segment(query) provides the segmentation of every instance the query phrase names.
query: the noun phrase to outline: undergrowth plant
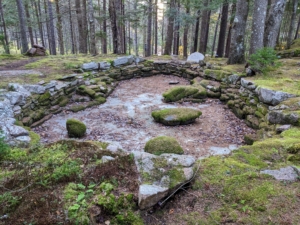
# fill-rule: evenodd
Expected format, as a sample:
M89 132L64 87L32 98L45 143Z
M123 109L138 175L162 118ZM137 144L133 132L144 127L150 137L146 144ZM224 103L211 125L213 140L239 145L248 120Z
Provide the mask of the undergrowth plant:
M257 51L257 52L251 55L250 56L248 60L249 63L252 69L257 72L261 72L265 74L265 73L269 71L273 68L278 68L280 65L279 61L278 63L278 58L276 54L276 52L273 48L266 47L258 50Z
M8 144L5 143L4 137L1 130L0 131L0 161L4 159L4 157L8 155L10 151L10 146L9 148Z

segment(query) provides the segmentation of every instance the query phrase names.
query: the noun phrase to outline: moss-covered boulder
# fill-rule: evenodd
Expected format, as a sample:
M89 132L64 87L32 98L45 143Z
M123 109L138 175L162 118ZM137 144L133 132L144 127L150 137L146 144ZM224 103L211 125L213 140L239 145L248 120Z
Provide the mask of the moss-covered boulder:
M183 150L176 139L172 137L166 136L159 136L148 141L145 146L144 151L156 155L160 155L165 153L182 154L185 152Z
M152 116L156 122L158 122L168 126L184 125L192 123L200 116L203 115L201 111L189 108L167 108L169 109L165 109L152 112Z
M84 86L86 85L82 85L78 87L77 92L78 94L83 95L87 95L93 98L95 96L96 92L92 89L88 87Z
M168 90L164 93L163 94L164 100L167 102L175 102L186 98L193 99L201 99L206 97L206 89L201 86L197 87L189 86L177 86Z
M66 123L66 127L68 132L68 136L78 138L83 137L86 131L86 125L80 121L75 119L68 119Z
M222 81L230 76L232 73L227 71L219 70L206 69L205 72L205 77L210 78L208 79L213 79L217 81Z

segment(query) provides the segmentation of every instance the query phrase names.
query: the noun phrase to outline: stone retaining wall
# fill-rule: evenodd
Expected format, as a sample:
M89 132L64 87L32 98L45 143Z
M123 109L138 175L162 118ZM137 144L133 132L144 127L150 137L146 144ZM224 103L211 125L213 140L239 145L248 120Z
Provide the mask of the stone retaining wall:
M296 126L300 126L300 100L293 95L278 91L274 91L259 87L250 81L245 77L236 75L229 72L221 70L221 66L213 66L202 61L198 64L182 61L145 61L139 64L132 57L128 56L125 59L119 58L114 61L117 66L110 68L110 64L106 62L95 63L95 62L83 65L82 68L88 71L95 70L84 76L76 74L63 77L60 81L52 81L48 83L41 83L37 85L32 85L8 84L8 90L0 90L0 125L6 137L11 144L18 144L17 139L28 141L28 132L15 125L20 124L32 127L38 126L55 114L65 110L78 111L90 106L96 105L105 102L105 98L109 95L120 80L124 80L163 74L179 76L191 80L195 85L200 85L206 89L206 97L218 98L226 103L236 116L246 121L247 125L256 129L275 130L275 124L290 124ZM277 108L273 106L279 105L286 100L291 98L295 99L292 107L286 104ZM16 124L16 119L22 122ZM10 123L5 122L9 119Z

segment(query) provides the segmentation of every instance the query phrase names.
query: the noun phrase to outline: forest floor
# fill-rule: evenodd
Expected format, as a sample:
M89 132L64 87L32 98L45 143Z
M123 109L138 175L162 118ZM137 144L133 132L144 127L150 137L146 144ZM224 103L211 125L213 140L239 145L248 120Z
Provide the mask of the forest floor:
M126 205L121 193L132 193L136 204L138 178L130 155L118 159L114 162L101 167L96 159L101 157L103 150L92 150L85 146L67 148L59 144L44 147L39 145L26 149L14 149L0 166L0 225L33 224L76 224L83 224L102 210L106 216L97 218L92 224L139 224L156 225L237 224L282 224L287 225L300 224L300 182L279 181L270 176L259 173L265 169L277 169L289 166L300 166L287 160L287 147L299 143L300 129L294 128L272 138L257 142L250 146L242 146L227 155L216 155L197 161L197 173L191 184L175 195L161 207L157 206L145 211L138 211L136 207ZM150 78L126 81L122 82L108 99L109 108L105 109L105 105L100 106L98 110L103 110L103 116L96 113L97 107L88 110L91 119L116 120L114 126L135 132L124 136L119 136L121 142L128 136L136 137L140 131L145 132L149 126L157 133L162 126L151 124L150 117L144 118L147 125L141 123L140 118L131 117L143 109L129 106L116 107L116 103L129 101L146 92L149 98L143 98L136 104L148 106L142 110L150 111L156 108L149 104L149 99L154 99L158 105L160 100L156 95L164 91L168 86L168 81L175 78L167 76L157 76L155 82L148 82ZM182 135L181 144L188 149L194 148L184 141L190 137L193 131L208 141L202 145L203 150L221 143L220 148L233 144L243 144L238 132L252 132L250 128L245 128L242 122L231 116L231 112L218 101L208 99L204 104L188 104L188 106L199 108L203 114L194 125L185 126L178 136ZM81 63L92 61L94 57L74 56L57 57L46 57L33 62L18 58L0 61L0 70L6 68L10 70L33 70L43 73L43 78L38 75L24 75L27 79L17 76L4 81L1 76L0 86L5 87L5 82L25 82L36 83L41 80L49 80L69 74ZM297 58L285 59L283 66L269 74L256 76L251 79L263 80L265 85L282 90L290 90L296 94L299 89L299 67ZM117 198L110 211L104 209L107 203L100 202L102 194L98 191L103 181L110 182L114 188L113 193ZM44 141L55 141L58 137L49 133L50 124L36 129ZM224 59L214 59L211 63L222 66L224 70L233 70L239 73L243 73L243 66L227 66ZM68 117L79 115L74 113L53 117L53 124ZM101 133L89 129L90 138L97 140ZM200 158L202 155L194 149L186 152ZM126 223L115 222L122 217L128 219ZM107 144L99 143L100 147L105 150ZM216 133L217 138L208 138L212 133ZM137 140L123 145L127 148ZM117 204L120 199L122 204L126 209ZM156 81L157 90L152 90ZM113 135L103 138L114 139ZM92 204L97 206L93 208L87 208ZM98 57L100 62L106 57ZM59 133L60 137L64 137L65 133ZM119 110L117 115L111 112ZM181 84L187 82L180 79ZM171 127L167 132L173 132ZM140 148L141 143L134 148ZM224 136L219 137L221 131ZM145 134L150 136L155 134Z

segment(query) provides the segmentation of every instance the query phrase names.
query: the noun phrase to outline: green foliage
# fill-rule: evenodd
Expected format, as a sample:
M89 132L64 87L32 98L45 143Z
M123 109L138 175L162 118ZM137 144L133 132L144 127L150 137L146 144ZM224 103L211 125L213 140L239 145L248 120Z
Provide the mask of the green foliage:
M152 139L147 142L145 146L145 152L152 153L150 154L160 155L166 153L183 154L184 152L183 150L176 139L172 137L165 136L161 136Z
M252 69L256 70L254 71L265 73L270 70L270 67L276 68L280 65L277 58L276 51L272 48L266 47L261 49L260 49L254 54L250 55L250 57L248 61Z
M9 155L11 149L10 148L8 145L8 144L5 143L4 137L1 130L0 131L0 161L4 159L5 157Z
M21 197L11 195L13 194L9 192L6 192L1 195L0 196L0 205L1 205L0 209L0 213L3 214L8 213L16 208L20 202L21 198Z
M78 120L74 119L68 119L66 123L66 125L69 137L73 137L78 138L83 137L86 131L86 127L85 124Z

